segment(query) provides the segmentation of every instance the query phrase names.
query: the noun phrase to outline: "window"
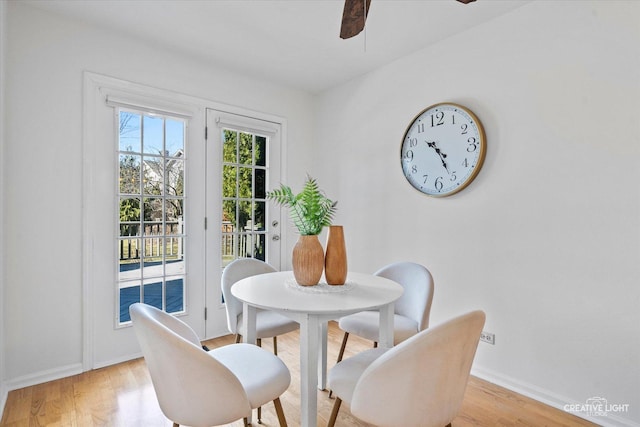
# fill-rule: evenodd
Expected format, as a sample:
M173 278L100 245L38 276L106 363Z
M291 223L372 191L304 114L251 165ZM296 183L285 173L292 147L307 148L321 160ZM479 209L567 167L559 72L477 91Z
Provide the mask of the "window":
M119 123L118 150L119 154L118 197L118 290L119 323L130 322L128 306L136 302L143 302L170 313L179 313L185 311L185 261L184 250L186 237L184 232L185 144L186 123L182 118L117 108Z
M266 196L267 174L267 137L247 132L227 128L223 128L222 142L223 146L222 188L222 267L226 266L230 262L237 258L244 257L251 257L266 261Z

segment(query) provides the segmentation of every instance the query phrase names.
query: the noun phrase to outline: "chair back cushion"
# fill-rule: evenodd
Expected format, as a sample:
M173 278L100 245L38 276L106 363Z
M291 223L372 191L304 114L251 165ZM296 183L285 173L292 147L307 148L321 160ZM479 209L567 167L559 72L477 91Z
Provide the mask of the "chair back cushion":
M355 386L351 403L351 412L357 417L376 426L441 427L451 422L459 412L463 399L471 367L485 319L485 314L481 311L474 311L418 333L385 353L367 367Z
M233 284L242 279L252 276L277 271L274 267L262 261L251 258L241 258L233 261L224 268L221 280L221 288L226 307L227 321L229 331L234 334L238 333L238 317L242 312L242 303L235 298L231 293L231 288Z
M395 313L409 318L415 321L418 325L418 331L422 331L428 327L431 308L434 290L434 283L433 278L429 270L420 264L409 262L398 262L384 267L373 274L393 280L402 285L404 289L404 293L395 303Z
M237 378L230 370L201 348L199 343L193 343L190 337L184 337L176 330L189 331L195 336L190 327L174 317L148 305L137 303L130 306L131 319L146 362L161 409L166 417L177 424L201 427L230 423L250 415L251 407L243 387ZM176 327L177 323L182 323L183 327Z

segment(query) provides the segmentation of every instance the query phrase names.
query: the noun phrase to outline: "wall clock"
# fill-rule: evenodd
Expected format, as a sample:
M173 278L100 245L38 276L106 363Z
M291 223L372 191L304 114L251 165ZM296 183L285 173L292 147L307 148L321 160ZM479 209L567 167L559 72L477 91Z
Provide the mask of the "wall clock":
M486 139L482 124L473 112L465 107L452 103L440 103L429 107L418 114L409 125L403 137L401 149L401 164L405 177L414 188L430 196L439 197L448 196L460 191L470 184L481 169L486 154Z

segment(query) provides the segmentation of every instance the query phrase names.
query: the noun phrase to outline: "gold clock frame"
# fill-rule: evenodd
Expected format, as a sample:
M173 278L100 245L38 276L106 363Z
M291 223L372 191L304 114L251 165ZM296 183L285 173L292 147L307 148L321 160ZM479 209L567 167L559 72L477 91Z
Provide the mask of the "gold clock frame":
M474 180L482 168L486 157L487 146L485 129L482 123L476 114L467 107L457 103L451 102L441 102L429 106L425 108L417 114L414 117L406 128L401 141L400 148L400 159L402 167L402 152L407 135L410 130L418 118L428 111L443 106L449 106L463 111L470 116L477 127L480 138L479 146L480 152L476 166L468 178L452 191L442 194L430 194L415 187L407 178L403 169L403 174L413 189L414 189L422 194L430 197L439 198L447 197L455 194L461 191L470 185Z

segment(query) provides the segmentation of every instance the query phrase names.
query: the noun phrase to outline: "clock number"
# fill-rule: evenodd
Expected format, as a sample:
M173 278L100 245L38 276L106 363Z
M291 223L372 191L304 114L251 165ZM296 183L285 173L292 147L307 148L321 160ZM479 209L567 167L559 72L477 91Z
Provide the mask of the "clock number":
M417 146L418 142L417 138L410 138L409 141L409 145L410 147L414 147Z
M413 161L414 155L413 151L411 150L407 150L405 154L405 160L409 161L409 162Z
M462 167L463 166L466 168L470 167L469 166L468 160L466 157L462 163Z
M424 123L418 123L417 126L417 132L419 133L423 133L424 131Z
M468 123L467 125L466 123L461 125L462 132L460 133L463 135L467 134L468 130Z
M417 173L417 165L413 165L411 169L411 171L413 174Z
M477 147L477 145L475 137L471 137L466 141L470 144L469 145L467 148L467 152L472 152L476 151Z
M428 175L426 173L424 176L423 174L424 181L423 179L423 184L426 184L428 179Z
M450 177L450 181L452 182L456 181L457 177L456 175L456 171L452 171L450 175L451 175Z
M444 124L444 116L445 116L444 112L440 111L441 112L437 112L434 116L434 114L431 115L431 127L439 126Z
M443 187L442 179L444 179L441 177L437 177L434 182L434 186L437 191L441 191Z

